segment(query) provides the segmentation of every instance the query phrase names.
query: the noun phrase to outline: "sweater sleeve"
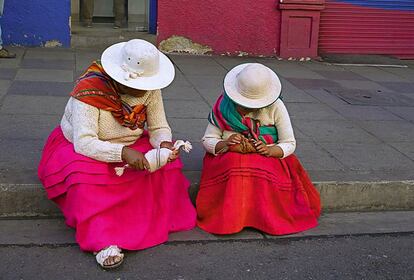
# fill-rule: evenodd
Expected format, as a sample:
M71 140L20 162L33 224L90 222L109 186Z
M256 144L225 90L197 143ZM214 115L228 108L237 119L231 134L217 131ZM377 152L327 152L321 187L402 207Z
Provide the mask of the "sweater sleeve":
M98 128L99 113L99 109L73 98L72 107L73 142L75 151L78 153L94 159L105 162L122 162L122 150L125 145L112 143L108 141L99 140L98 136L99 126Z
M147 121L150 140L151 145L155 148L158 148L162 142L167 141L172 142L172 137L171 130L168 124L165 113L164 108L161 92L160 90L156 90L151 93L151 99L147 107Z
M283 158L287 157L293 153L296 147L296 141L294 135L293 130L288 112L284 104L281 100L278 100L277 109L275 113L275 125L277 129L278 133L278 140L277 144L283 151Z
M203 138L202 138L204 149L205 147L206 151L214 155L216 155L215 150L217 143L223 140L223 132L217 127L209 123L207 127Z

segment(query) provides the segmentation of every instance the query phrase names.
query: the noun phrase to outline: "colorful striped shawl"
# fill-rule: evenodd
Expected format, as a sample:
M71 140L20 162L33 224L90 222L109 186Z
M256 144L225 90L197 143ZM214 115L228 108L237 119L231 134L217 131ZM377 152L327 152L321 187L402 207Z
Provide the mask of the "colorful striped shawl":
M260 140L267 144L276 143L278 139L278 135L276 127L273 125L265 126L261 126L259 121L248 117L242 116L236 109L235 103L231 101L229 97L225 93L220 96L214 105L212 110L208 118L209 122L222 130L234 131L242 134L248 138L252 138L258 140Z
M116 84L105 72L99 60L94 62L76 82L76 84L70 95L79 100L90 105L106 111L110 111L113 116L120 124L133 130L144 127L146 120L146 105L141 105L131 106L121 100Z

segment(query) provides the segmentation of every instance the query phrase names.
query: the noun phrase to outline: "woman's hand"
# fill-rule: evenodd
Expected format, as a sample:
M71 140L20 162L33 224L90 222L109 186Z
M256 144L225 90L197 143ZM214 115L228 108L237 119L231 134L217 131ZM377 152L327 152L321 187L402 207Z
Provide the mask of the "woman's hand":
M252 142L255 147L257 152L262 155L267 157L271 157L282 158L284 154L282 149L280 147L273 145L275 146L267 146L266 144L259 140Z
M271 156L270 154L270 150L268 146L266 144L259 140L252 142L257 152L262 155L267 157Z
M241 140L242 141L243 136L240 134L233 134L224 142L228 145L227 146L235 145L236 144L240 144Z
M143 153L140 152L126 146L122 149L122 160L126 162L130 167L140 170L149 170L150 166L148 162Z
M168 161L170 162L175 160L179 157L180 153L180 151L179 149L175 149L173 144L171 143L173 142L165 141L160 144L160 148L166 148L172 150L172 154L170 156Z
M228 151L229 147L230 146L238 144L242 141L242 135L238 134L234 133L236 134L233 134L226 140L221 141L216 144L215 151L216 154L222 154Z

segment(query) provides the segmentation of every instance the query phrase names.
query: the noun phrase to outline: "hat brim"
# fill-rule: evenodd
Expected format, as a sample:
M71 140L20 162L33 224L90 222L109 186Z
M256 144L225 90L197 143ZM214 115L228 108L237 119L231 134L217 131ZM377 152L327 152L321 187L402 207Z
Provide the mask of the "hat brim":
M275 72L269 68L265 66L270 71L271 75L271 84L267 92L263 98L257 99L251 99L243 96L238 90L236 84L237 76L244 68L253 63L245 63L237 66L230 70L225 77L224 82L224 89L226 93L231 100L237 104L242 106L248 108L256 109L266 107L272 104L279 98L281 91L281 84L279 79Z
M121 51L126 42L122 42L113 45L107 48L103 53L101 57L101 62L104 69L107 74L113 79L119 83L131 88L145 90L150 90L161 89L167 87L174 79L175 74L175 70L174 66L167 56L160 52L159 53L159 69L158 73L152 76L146 77L140 77L136 79L125 79L125 71L121 68L122 62L122 53Z

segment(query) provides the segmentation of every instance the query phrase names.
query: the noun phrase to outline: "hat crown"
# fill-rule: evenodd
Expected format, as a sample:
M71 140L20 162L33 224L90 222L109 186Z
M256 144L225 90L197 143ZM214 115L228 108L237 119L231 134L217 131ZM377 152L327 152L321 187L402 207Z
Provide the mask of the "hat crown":
M122 67L127 73L130 78L135 78L141 76L151 76L157 74L159 70L159 54L158 50L155 46L148 42L144 40L134 39L127 42L121 50L122 54Z
M265 97L268 93L270 87L272 83L272 79L270 71L264 66L260 64L256 63L252 63L244 68L236 77L236 86L240 94L245 97L251 99L260 99Z

